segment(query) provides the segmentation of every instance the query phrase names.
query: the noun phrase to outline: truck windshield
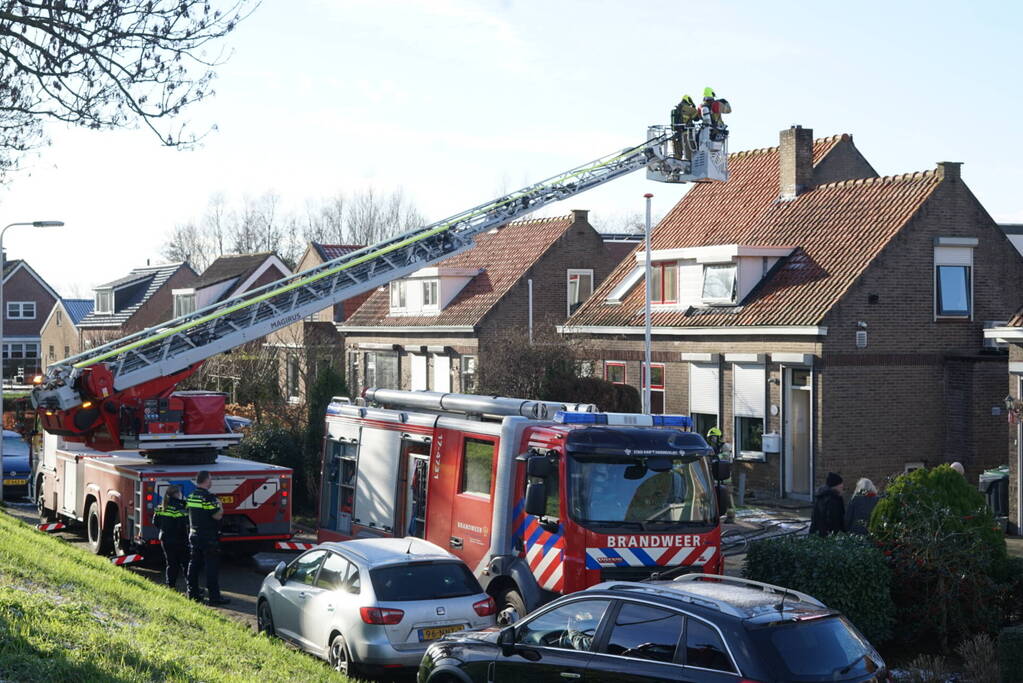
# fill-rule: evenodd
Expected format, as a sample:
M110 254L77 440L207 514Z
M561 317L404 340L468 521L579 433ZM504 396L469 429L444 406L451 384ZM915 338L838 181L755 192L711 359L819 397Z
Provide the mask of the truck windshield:
M645 530L649 527L661 530L665 524L694 523L715 523L715 502L705 459L690 457L661 458L657 471L648 468L643 458L569 458L570 504L572 517L582 523L638 525ZM664 467L670 460L670 468Z

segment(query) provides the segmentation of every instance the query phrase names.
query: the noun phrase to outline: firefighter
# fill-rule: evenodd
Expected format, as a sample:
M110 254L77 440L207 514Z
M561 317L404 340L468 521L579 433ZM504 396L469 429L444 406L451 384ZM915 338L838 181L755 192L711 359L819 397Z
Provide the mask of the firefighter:
M201 601L201 594L198 583L200 570L205 566L207 597L207 603L211 605L227 605L231 600L221 595L219 585L219 521L223 516L223 508L218 498L209 491L212 481L210 473L205 470L197 472L195 480L196 487L186 500L190 530L189 535L190 557L187 577L188 585L187 589L189 598L196 601Z
M727 135L726 127L723 121L722 114L731 112L730 104L725 98L717 99L713 88L705 87L703 95L703 99L699 112L703 125L709 127L712 140L723 140Z
M176 588L178 576L188 569L188 516L180 486L171 485L165 490L162 501L154 514L153 523L159 530L159 538L165 558L165 582L168 587Z
M716 425L707 430L706 439L709 445L713 448L716 455L719 455L723 444L723 435L721 430Z
M671 122L673 130L673 136L672 141L675 158L691 160L693 151L693 143L691 137L692 124L699 118L698 110L690 95L686 94L671 112Z

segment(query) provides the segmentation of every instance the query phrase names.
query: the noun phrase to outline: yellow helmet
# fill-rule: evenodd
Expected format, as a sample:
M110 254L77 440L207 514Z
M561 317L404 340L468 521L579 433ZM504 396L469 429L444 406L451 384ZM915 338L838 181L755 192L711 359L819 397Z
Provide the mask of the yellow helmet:
M716 97L715 93L712 88L708 86L704 88L703 95L704 98L712 98Z
M722 437L722 431L717 426L713 426L708 430L706 435L708 438L713 437Z
M685 94L682 98L682 103L691 105L695 105L690 95L689 94Z

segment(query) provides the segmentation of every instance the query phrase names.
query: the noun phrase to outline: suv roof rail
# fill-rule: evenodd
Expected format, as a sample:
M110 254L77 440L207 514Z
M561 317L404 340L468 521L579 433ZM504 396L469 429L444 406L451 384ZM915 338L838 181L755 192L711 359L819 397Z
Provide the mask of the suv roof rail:
M791 596L803 602L826 608L824 604L810 595L792 589L753 580L729 576L712 574L692 573L677 577L671 580L675 583L697 582L701 581L731 584L751 588L756 588L769 593L776 593Z
M648 584L636 582L630 583L618 583L605 587L609 590L624 590L643 591L661 595L692 604L715 610L743 619L749 615L733 605L710 597L694 595L682 592L677 589L661 588Z

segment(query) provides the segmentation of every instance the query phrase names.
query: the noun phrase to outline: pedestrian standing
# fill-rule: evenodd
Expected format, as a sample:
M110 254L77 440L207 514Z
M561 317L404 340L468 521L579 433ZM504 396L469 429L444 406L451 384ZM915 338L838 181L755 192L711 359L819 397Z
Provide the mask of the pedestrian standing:
M845 531L845 518L844 501L842 497L844 486L842 477L836 473L831 472L827 475L825 485L819 488L815 495L810 532L825 536Z
M868 527L871 514L878 501L878 495L876 487L869 478L861 478L857 483L852 497L846 510L845 519L845 530L850 533L866 535L868 531Z
M165 559L165 584L175 590L179 575L187 571L188 557L188 516L180 487L176 485L169 485L164 492L162 500L154 514L153 523L159 530L159 538Z
M223 508L218 498L209 491L212 481L210 473L206 469L197 473L195 480L195 488L186 500L189 522L189 537L190 557L187 576L188 582L188 598L200 602L201 594L198 584L200 571L205 566L207 596L207 603L211 605L227 605L231 600L221 595L219 585L219 521L223 516Z

